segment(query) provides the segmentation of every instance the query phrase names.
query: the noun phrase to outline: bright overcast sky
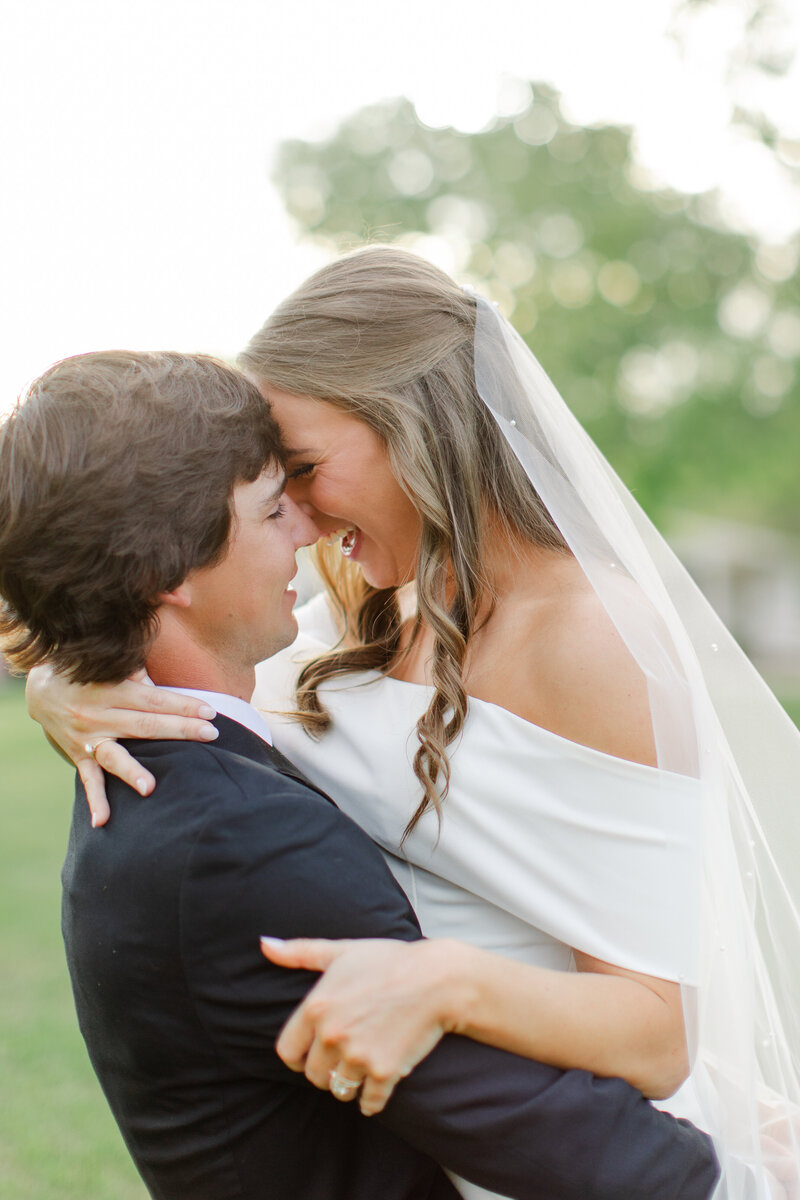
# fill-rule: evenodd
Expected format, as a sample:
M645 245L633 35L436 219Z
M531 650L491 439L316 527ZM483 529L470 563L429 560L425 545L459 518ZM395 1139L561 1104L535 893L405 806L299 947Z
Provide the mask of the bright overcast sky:
M728 109L720 84L727 48L738 31L737 0L705 14L686 60L666 35L673 0L373 0L59 0L0 0L0 150L2 166L0 410L8 407L25 380L62 355L112 346L200 350L233 356L280 298L318 264L318 253L300 245L269 180L269 160L283 138L325 136L344 115L383 98L406 94L426 122L476 130L514 100L514 78L550 80L564 93L568 116L577 121L608 119L636 124L641 158L674 185L695 191L722 182L750 221L776 241L800 222L799 205L775 184L759 147L738 144L727 131ZM796 71L777 88L772 102L788 136L800 137L800 88Z

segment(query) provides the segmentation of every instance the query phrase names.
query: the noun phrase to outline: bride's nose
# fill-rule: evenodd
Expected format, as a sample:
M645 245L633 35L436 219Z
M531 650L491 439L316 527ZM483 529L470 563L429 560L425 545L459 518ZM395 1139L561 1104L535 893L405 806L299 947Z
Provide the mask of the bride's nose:
M317 530L317 537L323 537L340 529L342 525L341 521L331 517L317 509L309 500L302 498L292 486L290 481L285 489L288 495L299 510L312 521Z
M306 510L308 506L296 503L288 493L285 497L289 516L292 520L292 532L296 547L311 545L318 541L322 534L315 520Z
M297 507L308 517L315 521L315 511L314 507L306 497L307 489L303 487L301 481L295 480L288 478L286 484L286 493Z

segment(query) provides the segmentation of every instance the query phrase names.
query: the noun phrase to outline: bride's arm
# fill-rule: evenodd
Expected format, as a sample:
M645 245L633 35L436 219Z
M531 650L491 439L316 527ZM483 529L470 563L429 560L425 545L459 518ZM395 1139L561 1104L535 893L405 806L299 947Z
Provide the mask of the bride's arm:
M663 1099L674 1093L687 1076L689 1070L680 984L616 967L585 954L574 952L578 973L546 970L510 961L469 946L455 946L448 1008L460 1014L456 1030L472 1038L563 1067L580 1067L602 1076L620 1075L650 1098Z
M372 1113L382 1107L396 1082L425 1056L443 1033L454 1032L562 1068L580 1067L598 1075L623 1077L650 1098L663 1098L675 1092L689 1072L679 984L625 970L576 952L577 973L557 971L516 962L458 941L442 939L410 944L387 942L332 942L304 940L264 944L264 955L280 964L326 972L284 1029L276 1049L290 1068L303 1071L320 1087L328 1087L328 1072L335 1067L348 1079L366 1079L361 1106Z
M119 684L73 684L46 665L32 669L28 677L26 695L29 715L41 724L49 741L63 756L74 764L83 783L94 826L104 825L109 815L104 782L104 770L119 777L142 795L150 794L156 781L115 738L202 740L210 741L217 737L217 729L207 721L215 715L213 710L195 698L161 690L143 681L143 674Z

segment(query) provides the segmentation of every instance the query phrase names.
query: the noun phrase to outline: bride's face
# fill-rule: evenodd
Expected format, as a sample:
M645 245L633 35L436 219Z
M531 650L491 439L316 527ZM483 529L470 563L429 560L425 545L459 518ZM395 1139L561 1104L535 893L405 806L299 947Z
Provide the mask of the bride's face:
M316 524L321 536L339 535L343 554L358 562L368 583L377 588L399 586L413 578L421 527L419 515L393 474L385 445L375 432L358 419L332 405L312 398L293 395L262 383L261 388L281 428L289 454L287 465L287 493Z

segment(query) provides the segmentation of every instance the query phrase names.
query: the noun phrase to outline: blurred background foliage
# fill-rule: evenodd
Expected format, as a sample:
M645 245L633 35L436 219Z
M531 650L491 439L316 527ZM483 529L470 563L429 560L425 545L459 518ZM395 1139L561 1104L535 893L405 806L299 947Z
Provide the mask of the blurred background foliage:
M611 125L582 127L569 122L553 87L519 83L516 110L477 134L426 127L405 98L379 104L355 113L325 142L284 142L274 174L288 210L304 234L335 254L369 241L395 241L418 250L498 302L548 370L565 398L649 514L667 527L673 510L694 511L799 531L800 360L800 237L771 245L732 225L724 202L718 194L683 195L662 185L637 163L631 130ZM757 109L735 105L732 117L768 146L790 177L800 175L800 142L782 138ZM756 37L753 30L772 6L753 6L752 27L732 74L785 70L786 61L772 51L776 26ZM698 3L694 0L678 9L675 37Z

